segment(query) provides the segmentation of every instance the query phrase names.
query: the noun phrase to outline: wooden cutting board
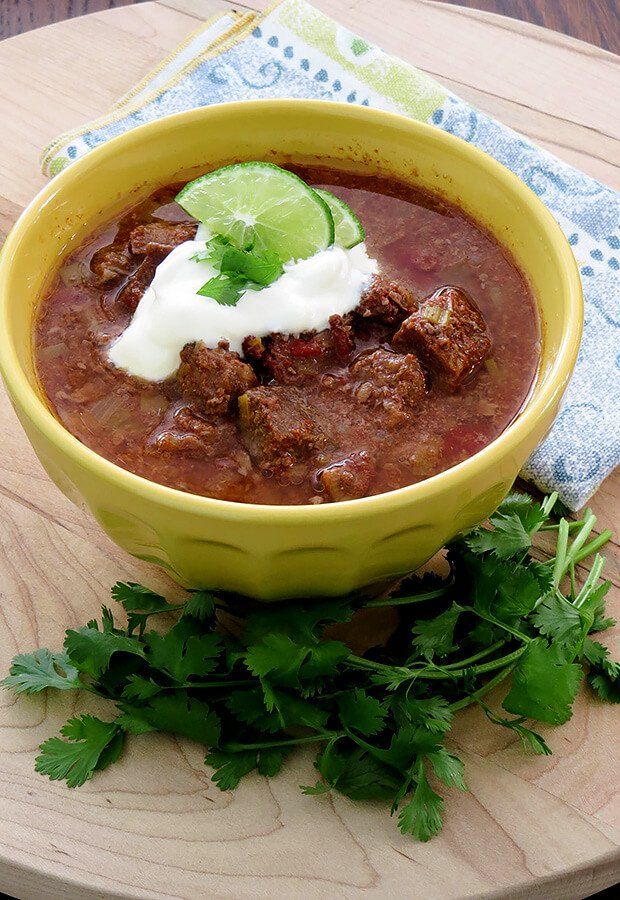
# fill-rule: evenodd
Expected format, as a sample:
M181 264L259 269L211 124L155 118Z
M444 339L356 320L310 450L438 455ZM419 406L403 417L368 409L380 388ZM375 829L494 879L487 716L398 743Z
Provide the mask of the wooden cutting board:
M353 804L344 798L304 798L297 785L314 781L310 755L295 757L275 781L250 777L234 794L223 794L210 782L201 747L186 741L151 735L134 738L122 761L75 792L33 773L35 748L77 710L87 708L70 696L21 700L0 691L0 888L20 898L171 897L297 898L472 897L582 898L620 878L620 809L618 803L618 712L588 697L579 700L571 723L546 735L555 753L551 758L527 758L509 735L493 729L475 709L461 715L453 738L466 763L470 793L449 795L444 833L424 846L400 835L383 806ZM418 0L316 0L316 5L356 31L442 79L451 89L599 179L619 188L620 130L612 112L620 105L617 57L589 45L509 19ZM40 148L58 133L100 114L207 16L226 7L217 0L169 0L113 10L33 31L0 44L0 235L6 231L43 182L37 163ZM2 452L0 459L0 675L5 673L13 654L40 646L59 647L66 627L80 625L96 612L115 579L137 580L173 594L178 590L153 568L130 559L106 538L89 516L70 505L46 478L1 392ZM618 528L620 478L610 478L593 500L600 527ZM609 547L608 576L615 581L617 613L619 571L616 545Z

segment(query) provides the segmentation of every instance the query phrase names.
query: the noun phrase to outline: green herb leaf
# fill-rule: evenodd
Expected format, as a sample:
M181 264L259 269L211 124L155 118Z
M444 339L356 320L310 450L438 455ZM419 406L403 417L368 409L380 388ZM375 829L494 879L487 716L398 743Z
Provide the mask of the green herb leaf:
M551 751L543 737L538 733L524 726L525 718L524 716L514 719L509 719L495 715L487 705L479 701L480 706L482 707L488 719L493 723L513 731L519 736L525 749L529 749L538 755L551 755Z
M200 262L204 261L209 262L216 268L220 268L223 256L227 249L233 246L232 242L228 237L220 235L216 235L206 242L204 250L196 252L191 258L195 261Z
M611 674L607 671L602 671L590 672L588 676L588 682L599 698L605 702L616 704L620 702L620 684L619 669L614 669L615 674ZM619 666L616 662L614 665Z
M421 762L418 770L416 787L409 802L404 806L399 814L398 820L399 828L403 834L410 834L419 841L426 842L441 831L444 806L444 800L432 790L426 777L422 763Z
M447 610L433 619L416 621L412 629L414 636L413 645L425 655L430 656L435 655L444 656L451 652L455 649L454 640L454 631L462 610L454 602Z
M153 730L181 735L208 746L217 745L220 737L220 720L216 713L206 703L189 696L185 691L178 691L171 695L154 696L146 706L132 707L124 702L119 704L125 715L119 718L119 722L129 730L146 731Z
M215 595L208 591L203 590L201 591L193 591L186 602L183 611L183 616L189 616L203 622L211 619L215 616L217 599Z
M327 762L321 757L318 765L319 770L327 782L339 792L353 800L386 800L392 797L399 784L397 777L393 771L361 748L353 748L347 751L333 751Z
M144 649L136 639L119 634L107 632L101 632L91 626L87 626L76 630L68 630L65 637L64 648L72 664L80 671L90 675L95 678L107 669L114 654L125 653L142 658L145 656Z
M576 646L581 639L582 633L582 618L578 609L557 590L553 590L545 596L535 611L533 618L533 623L544 636L566 647Z
M527 495L511 494L503 502L498 509L489 519L495 530L484 528L476 529L466 537L465 542L469 549L477 553L491 553L499 559L509 559L520 556L530 548L532 536L546 520L547 516L540 505L536 504Z
M269 681L278 685L293 687L299 687L302 682L335 674L338 667L350 654L349 650L342 642L326 641L309 644L295 643L287 634L266 634L261 642L249 647L246 656L246 665L253 674L262 679L269 675Z
M364 735L369 736L380 732L383 728L387 714L387 710L383 703L367 694L362 688L344 693L339 696L338 701L341 721L347 727L355 730Z
M468 789L464 779L464 766L461 760L454 755L449 753L445 748L426 754L426 758L430 764L436 777L449 787L454 787L462 791L467 791Z
M243 777L255 769L257 764L257 755L255 750L232 753L228 753L220 750L212 750L205 758L205 764L215 769L211 779L223 791L232 790L236 788Z
M166 672L176 683L185 684L190 678L202 677L211 673L215 670L221 648L221 636L215 633L201 633L192 619L185 617L166 633L149 632L146 636L148 648L148 658L151 665L157 669Z
M319 643L319 630L327 624L347 622L351 619L354 610L350 598L336 598L332 600L322 601L318 600L312 604L294 603L280 603L263 606L249 615L244 632L244 638L248 646L259 642L265 634L279 633L301 642Z
M434 733L443 733L448 731L452 725L453 714L448 701L440 696L421 698L408 695L404 698L399 698L393 703L398 704L408 721L415 725L419 725Z
M49 688L64 691L82 688L78 670L72 665L66 653L53 653L43 648L28 654L20 654L15 657L12 662L9 675L0 684L18 694L33 694Z
M315 796L321 795L329 792L330 789L328 785L321 781L317 781L315 785L309 786L310 785L300 786L301 791L304 795Z
M431 732L426 728L407 725L398 730L393 737L389 749L383 752L381 758L402 773L409 771L413 763L420 757L440 750L444 739L444 735Z
M136 674L130 675L122 692L123 698L130 700L147 700L164 690L161 686L155 683L152 679L148 679Z
M221 262L221 272L235 278L243 278L258 285L265 286L276 280L283 272L283 265L278 255L274 251L266 250L259 252L252 249L248 250L241 250L234 248L227 248L223 254Z
M194 254L193 259L198 262L209 261L220 273L211 278L198 290L197 294L215 299L220 305L235 306L246 289L257 289L273 282L283 273L283 264L276 252L269 250L255 250L252 245L241 248L235 247L228 238L217 235L206 243L205 250Z
M155 613L160 613L173 608L162 596L137 583L128 583L118 582L111 588L112 598L123 606L128 616L128 631L130 635L138 628L141 635L149 616Z
M221 305L226 306L235 306L247 288L247 280L242 278L232 278L228 276L220 274L209 279L197 292L200 296L208 297L214 300Z
M95 770L101 769L117 759L122 747L122 738L118 724L114 722L105 722L88 714L68 720L60 732L67 740L56 737L50 738L41 745L35 764L36 771L49 776L51 780L66 779L68 787L78 787L91 778ZM110 748L104 757L104 752Z
M101 621L67 632L64 654L42 651L16 657L4 685L20 693L84 688L114 703L121 714L108 723L86 716L68 722L61 735L43 744L36 768L76 786L119 757L125 733L165 732L183 735L209 747L214 781L227 791L252 771L273 778L295 744L319 743L316 764L321 780L301 790L314 795L336 790L356 801L381 799L400 809L400 828L424 841L440 830L444 800L428 784L429 773L450 787L465 790L462 761L443 747L455 711L478 702L491 722L515 733L526 747L539 755L551 752L543 737L526 725L526 717L557 725L567 720L585 666L591 686L603 700L618 703L620 666L588 633L607 626L603 605L610 583L600 581L603 561L597 553L609 537L609 531L586 543L596 521L590 511L572 527L566 519L546 531L557 543L551 563L536 562L529 548L531 537L545 524L557 499L553 494L540 505L521 495L511 495L491 518L491 528L479 528L449 546L450 578L408 576L393 597L370 601L371 606L395 604L401 620L387 644L354 656L343 643L331 639L330 624L350 620L355 610L369 603L367 592L345 598L251 606L230 594L220 600L209 591L193 591L185 603L170 604L161 596L135 583L117 583L112 594L128 613L128 630L116 628L111 610L103 606ZM517 717L496 716L482 701L487 690L512 677L504 708ZM568 598L560 591L563 575L589 554L593 559L583 588L572 587ZM231 247L228 241L213 239L203 252L220 266ZM239 637L222 631L230 617L216 614L223 606L239 625ZM229 254L230 265L247 264L248 246L241 254ZM150 617L161 613L160 630L144 631ZM435 600L445 603L438 616Z
M620 702L620 663L611 659L608 649L598 642L585 638L582 654L589 664L590 668L588 679L589 684L603 701L616 704Z
M580 666L565 661L561 646L554 644L550 645L541 637L534 640L529 643L514 672L511 690L502 705L506 711L550 724L558 725L568 721L572 714L572 705L580 685L583 673Z

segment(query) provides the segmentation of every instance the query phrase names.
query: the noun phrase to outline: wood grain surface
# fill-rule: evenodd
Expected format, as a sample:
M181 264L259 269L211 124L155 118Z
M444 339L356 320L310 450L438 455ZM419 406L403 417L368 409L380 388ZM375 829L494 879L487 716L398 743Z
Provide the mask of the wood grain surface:
M293 758L283 775L271 782L253 776L231 795L218 792L203 764L203 749L185 740L149 735L133 739L121 762L74 792L33 773L36 747L85 702L67 696L17 700L4 691L0 695L0 888L20 898L185 897L380 898L583 898L615 882L620 874L620 810L618 802L618 717L614 710L584 695L566 727L544 730L555 754L548 758L525 757L510 735L492 729L475 708L460 715L453 741L465 758L471 793L448 796L445 832L424 846L400 835L382 806L356 805L343 798L302 797L297 785L313 780L310 754ZM438 76L453 89L593 175L619 188L620 132L609 110L618 105L617 59L604 51L513 20L420 0L391 0L389 17L381 0L315 0L315 4L357 31ZM37 161L40 148L54 135L102 112L197 25L197 13L225 8L218 0L164 0L110 10L24 34L0 44L0 123L5 151L0 169L0 237L43 182ZM65 628L79 625L94 614L116 579L140 580L173 596L178 589L152 567L136 562L115 547L84 512L70 505L45 476L1 391L0 524L0 671L5 672L13 654L41 645L60 646ZM612 477L601 487L592 504L602 527L619 530L620 478ZM618 543L607 552L617 614L620 589ZM620 640L617 632L604 637L618 655Z
M440 0L445 2L493 13L500 14L555 30L617 53L620 52L620 10L617 0ZM9 37L35 28L62 21L68 18L127 5L145 0L0 0L0 37Z

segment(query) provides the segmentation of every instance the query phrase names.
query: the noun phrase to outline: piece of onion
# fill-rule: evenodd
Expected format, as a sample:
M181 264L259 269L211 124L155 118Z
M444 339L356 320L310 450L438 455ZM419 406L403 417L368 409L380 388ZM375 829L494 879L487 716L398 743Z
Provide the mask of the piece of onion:
M98 423L98 424L107 428L114 427L121 427L127 423L131 418L131 411L128 407L126 397L113 394L108 394L93 404L90 408L90 412L92 416Z
M53 360L63 356L69 357L69 350L68 345L64 342L60 342L39 349L37 354L40 362L44 362Z

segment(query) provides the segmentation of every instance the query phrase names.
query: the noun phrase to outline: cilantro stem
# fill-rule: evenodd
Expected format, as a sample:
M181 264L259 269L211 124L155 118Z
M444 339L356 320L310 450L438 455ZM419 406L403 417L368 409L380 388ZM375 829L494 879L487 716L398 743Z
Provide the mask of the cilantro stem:
M355 668L360 668L374 670L383 673L392 675L396 672L403 674L413 674L413 670L400 666L393 666L369 660L352 654L346 658L345 663Z
M589 597L601 574L604 564L603 558L597 554L593 563L591 570L574 602L575 607L580 608L585 604Z
M186 602L180 604L172 605L167 606L161 609L145 612L144 613L137 611L136 615L141 615L145 617L149 617L156 615L174 612L182 609L186 606Z
M254 679L247 679L229 680L224 679L215 681L207 681L187 683L162 687L162 690L176 690L199 689L227 687L235 687L253 685L257 684Z
M224 752L228 752L232 753L245 751L266 749L277 747L293 746L314 743L335 738L343 734L339 732L321 732L317 731L312 735L306 737L251 743L227 742L219 745L218 749Z
M554 587L558 588L563 575L565 571L565 566L567 553L569 530L566 518L559 521L558 534L555 561L552 576L552 582Z
M524 646L512 652L489 662L474 666L461 665L461 668L452 670L445 672L440 669L429 669L426 673L423 669L417 672L412 672L412 676L428 680L442 680L448 678L453 678L468 670L473 675L480 675L494 670L517 660L525 651L526 647Z
M585 520L563 520L568 522L568 527L569 531L572 531L583 526ZM560 528L558 523L553 523L555 524L544 525L539 529L541 532L550 531L556 531Z
M382 598L370 601L364 604L364 608L375 608L397 606L421 602L432 599L439 598L446 595L450 589L450 585L445 587L422 593L403 597L387 598Z
M574 539L568 551L564 567L565 572L572 561L574 561L577 555L585 543L591 532L596 522L596 517L589 508L587 509L584 518L584 524Z
M443 666L444 670L449 670L457 668L462 668L483 658L490 655L505 644L507 641L502 639L496 642L492 645L465 659Z
M580 550L574 557L572 562L576 565L589 556L595 553L605 545L611 538L613 534L609 529L602 532L594 539Z
M492 661L474 667L473 670L474 674L483 674L494 670L502 665L510 664L517 661L522 656L526 649L526 647L524 646L517 649L511 653Z
M506 678L511 673L515 666L514 662L507 666L478 690L456 702L450 704L450 709L454 712L463 709L476 702L492 690Z
M504 630L518 639L525 643L529 643L532 639L530 637L503 622L472 607L461 607L465 611L470 612L482 619Z
M549 517L558 499L558 492L554 491L544 499L541 505L541 508L546 517Z
M573 603L577 594L575 572L575 565L572 561L569 567L569 572L571 588L571 594Z
M416 669L399 666L391 666L366 660L361 657L349 656L345 662L356 668L363 668L374 669L386 674L399 676L403 679L444 680L457 677L467 669L473 675L483 674L515 661L522 655L527 647L523 646L512 652L489 662L470 667L467 660L452 664L452 668L448 667L433 667ZM531 639L525 635L515 632L524 642L529 643ZM498 646L506 642L498 642Z

